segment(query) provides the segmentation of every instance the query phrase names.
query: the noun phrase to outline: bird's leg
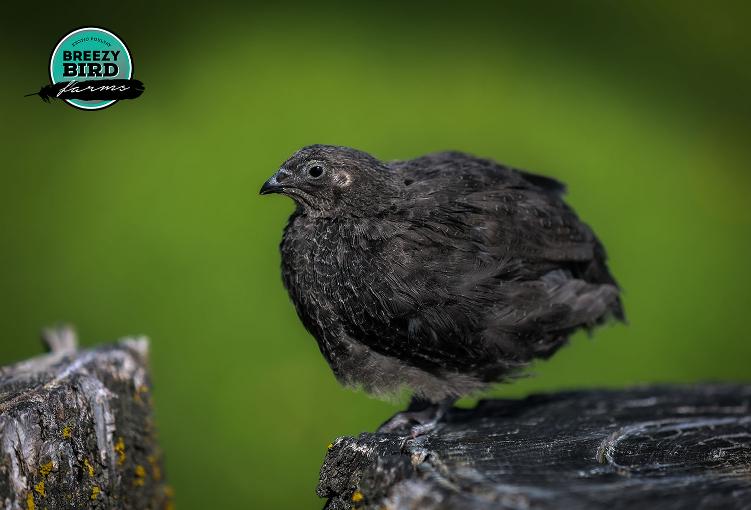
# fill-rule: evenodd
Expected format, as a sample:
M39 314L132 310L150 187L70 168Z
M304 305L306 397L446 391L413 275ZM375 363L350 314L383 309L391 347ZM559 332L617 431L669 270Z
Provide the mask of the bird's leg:
M413 439L420 436L429 434L435 430L448 411L453 405L456 399L444 399L444 400L432 406L434 410L432 416L427 422L419 423L410 429L410 435Z
M398 413L378 428L377 432L382 433L392 433L406 429L409 430L409 435L413 438L432 432L446 413L452 406L455 401L453 398L445 399L437 404L417 397L413 397L411 402L406 411Z

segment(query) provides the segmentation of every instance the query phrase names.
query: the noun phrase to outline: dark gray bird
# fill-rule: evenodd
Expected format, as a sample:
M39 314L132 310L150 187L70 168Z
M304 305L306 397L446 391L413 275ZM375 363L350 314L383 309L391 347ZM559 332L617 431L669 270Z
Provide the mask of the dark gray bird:
M379 395L392 394L406 388L414 393L411 407L382 426L380 431L395 431L410 424L413 437L429 430L458 397L485 389L489 384L510 378L535 358L549 358L578 328L590 329L611 317L624 320L618 285L607 268L605 250L593 232L562 199L566 187L558 181L457 152L442 152L407 161L382 162L367 153L347 147L312 145L299 150L261 187L261 194L282 193L298 203L285 229L281 246L283 282L305 327L313 335L339 382Z

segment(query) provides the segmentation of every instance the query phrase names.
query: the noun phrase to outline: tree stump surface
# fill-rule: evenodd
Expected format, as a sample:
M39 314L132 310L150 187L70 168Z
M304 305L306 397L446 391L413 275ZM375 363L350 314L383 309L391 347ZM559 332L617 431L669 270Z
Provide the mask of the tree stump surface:
M111 509L167 509L171 507L171 489L164 483L161 455L156 439L150 399L150 385L147 367L148 343L146 339L125 339L114 345L79 351L72 331L68 329L48 331L46 338L51 353L12 365L0 368L0 507L6 510Z
M327 499L326 510L361 508L398 509L646 509L751 509L751 385L710 385L645 387L618 391L602 390L535 395L521 400L483 400L474 409L453 409L437 431L410 441L395 434L362 433L357 437L340 437L330 446L322 467L317 494Z

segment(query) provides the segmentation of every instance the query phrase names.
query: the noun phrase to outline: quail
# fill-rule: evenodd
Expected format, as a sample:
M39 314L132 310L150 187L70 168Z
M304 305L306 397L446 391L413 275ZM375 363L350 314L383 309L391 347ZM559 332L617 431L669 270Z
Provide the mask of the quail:
M261 194L278 193L292 198L297 205L285 228L280 248L282 279L303 324L314 338L337 379L345 385L357 387L381 397L409 390L414 398L410 407L381 426L380 432L409 431L414 436L431 431L458 397L482 391L494 383L509 380L535 359L551 357L577 329L590 330L610 319L625 320L618 285L607 266L605 249L593 232L564 201L565 186L556 180L460 152L441 152L403 161L382 161L360 150L333 145L310 145L295 152L261 188Z

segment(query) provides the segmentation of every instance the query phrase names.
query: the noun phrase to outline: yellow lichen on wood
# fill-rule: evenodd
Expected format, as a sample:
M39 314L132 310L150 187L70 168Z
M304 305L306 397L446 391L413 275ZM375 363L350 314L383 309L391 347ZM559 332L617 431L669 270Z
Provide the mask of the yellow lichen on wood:
M144 403L144 399L143 401L142 396L144 393L148 397L149 388L145 385L141 385L136 388L136 392L134 396L134 400L135 400L139 403Z
M72 436L72 432L71 427L67 426L65 426L62 431L62 437L65 439L70 439Z
M95 501L101 492L101 489L97 486L95 484L92 488L90 499Z
M161 467L160 466L157 458L153 455L149 455L147 458L152 470L152 475L155 481L160 481L162 477Z
M145 482L146 472L145 468L141 465L136 465L134 472L135 478L133 482L135 486L143 486Z
M174 489L168 485L163 487L163 493L167 499L166 503L163 510L175 510L175 505L173 500L174 496Z
M86 459L85 457L83 462L89 476L89 477L93 477L95 472L93 465L89 462L87 458Z
M45 491L45 481L41 481L35 485L34 489L37 493L43 497L45 497L46 496Z
M126 460L125 445L123 437L119 437L115 445L114 444L114 449L118 457L117 463L121 466L125 463Z
M26 501L27 505L27 510L35 510L35 506L33 494L34 493L30 492L27 495Z
M327 446L327 450L331 450L333 447L334 446L333 443L329 443Z
M54 466L53 461L50 461L46 463L41 465L39 471L42 476L45 477L53 470Z

